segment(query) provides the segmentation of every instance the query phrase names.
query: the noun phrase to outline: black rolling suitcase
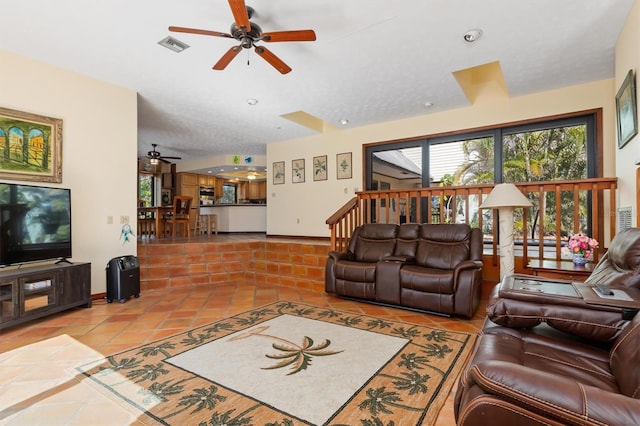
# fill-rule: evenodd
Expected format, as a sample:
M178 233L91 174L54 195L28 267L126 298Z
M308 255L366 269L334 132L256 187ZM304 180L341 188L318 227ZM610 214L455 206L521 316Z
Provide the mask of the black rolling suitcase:
M139 263L136 256L129 255L114 258L109 261L106 268L107 292L106 300L110 304L113 300L117 300L122 304L132 296L138 298L140 295L140 272Z

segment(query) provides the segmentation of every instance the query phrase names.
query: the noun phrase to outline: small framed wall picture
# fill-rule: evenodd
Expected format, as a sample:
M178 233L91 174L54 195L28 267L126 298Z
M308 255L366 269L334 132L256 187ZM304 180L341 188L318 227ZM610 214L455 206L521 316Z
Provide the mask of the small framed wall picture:
M305 182L305 159L297 159L292 161L292 183L300 183Z
M285 163L284 161L280 161L278 162L274 162L273 165L273 184L275 185L284 184L285 182Z
M327 167L327 156L326 155L322 156L317 156L313 158L313 181L320 181L327 180L328 176L327 175L328 172Z
M341 153L336 155L337 179L352 179L352 152L347 153Z
M636 89L634 71L630 69L625 79L616 95L616 113L618 148L622 148L625 145L638 133L637 110Z

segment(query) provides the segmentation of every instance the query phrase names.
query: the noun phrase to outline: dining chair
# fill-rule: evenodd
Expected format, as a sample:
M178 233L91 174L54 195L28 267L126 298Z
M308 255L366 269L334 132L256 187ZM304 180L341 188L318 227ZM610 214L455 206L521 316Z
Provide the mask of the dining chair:
M193 198L190 196L176 195L173 200L173 207L171 212L169 215L165 215L163 222L165 223L165 229L169 228L172 238L176 236L176 229L180 224L182 227L183 235L190 238L190 223L191 205Z
M142 236L145 234L150 235L155 232L155 218L153 212L143 211L139 211L137 217L137 223L138 235ZM142 208L146 207L145 201L141 199L138 199L138 208Z

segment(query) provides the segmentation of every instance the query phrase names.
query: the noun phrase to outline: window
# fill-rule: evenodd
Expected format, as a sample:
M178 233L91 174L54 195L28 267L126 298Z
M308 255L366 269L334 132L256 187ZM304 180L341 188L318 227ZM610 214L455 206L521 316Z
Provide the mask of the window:
M154 200L155 200L154 194L155 182L155 178L153 174L138 174L138 199L144 201L145 206L155 206Z
M553 120L544 120L451 135L428 137L417 140L378 144L365 147L366 190L373 190L375 182L386 181L391 183L391 190L415 187L456 186L488 183L545 181L581 179L599 176L596 134L596 112ZM567 218L567 224L563 224L562 229L571 229L570 220L574 211L580 211L582 232L589 233L591 219L589 194L579 194L579 205L574 207L573 194L561 193L562 218ZM456 205L458 210L465 204L431 197L432 213L445 214L436 221L452 222L463 212L452 212L449 206ZM534 226L541 209L550 209L556 205L555 194L548 194L546 200L540 200L540 206L533 207ZM554 232L553 224L544 224L544 236ZM550 220L555 216L551 212L543 216ZM426 203L421 210L425 215L428 209ZM418 219L426 222L425 217ZM480 212L473 212L472 217Z
M237 203L237 184L227 183L223 183L223 191L222 198L220 202L228 204L233 204Z

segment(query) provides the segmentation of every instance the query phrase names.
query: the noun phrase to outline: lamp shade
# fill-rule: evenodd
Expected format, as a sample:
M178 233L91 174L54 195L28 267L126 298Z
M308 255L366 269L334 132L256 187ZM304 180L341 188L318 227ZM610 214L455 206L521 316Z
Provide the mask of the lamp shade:
M481 205L480 208L485 209L507 207L531 207L532 203L522 194L514 184L508 183L503 183L495 186Z

